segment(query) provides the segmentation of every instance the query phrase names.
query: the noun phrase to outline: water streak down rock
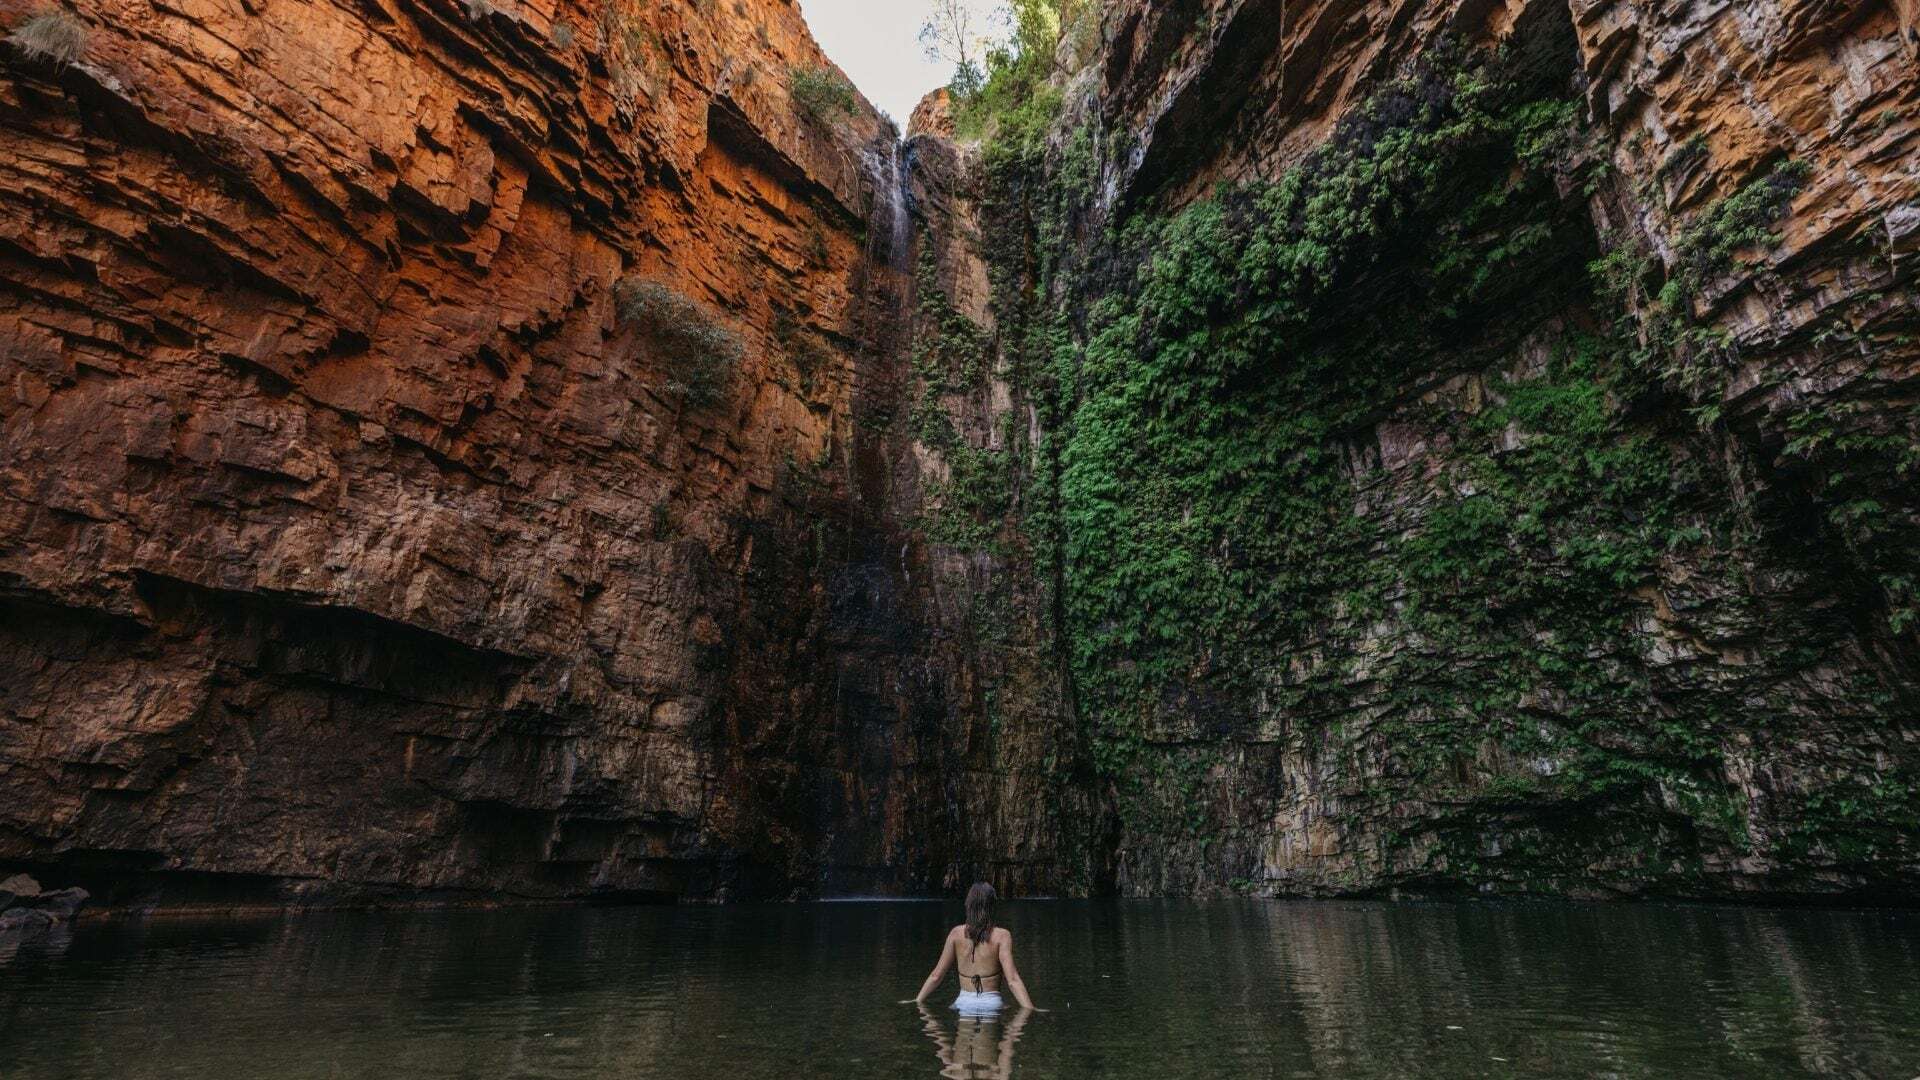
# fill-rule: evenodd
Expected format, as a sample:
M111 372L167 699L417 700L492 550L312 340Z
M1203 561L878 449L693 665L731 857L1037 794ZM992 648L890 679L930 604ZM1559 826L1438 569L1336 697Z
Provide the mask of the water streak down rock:
M926 523L954 461L909 430L926 381L912 363L929 281L997 349L974 157L938 121L906 143L870 106L819 119L789 100L790 72L827 65L789 0L264 0L85 3L86 51L65 67L0 47L0 791L0 862L119 905L775 896L946 888L989 873L1015 892L1209 892L1263 880L1268 892L1346 892L1419 885L1420 874L1375 858L1378 820L1331 816L1309 759L1268 737L1237 743L1198 799L1214 838L1130 833L1088 755L1057 624L1031 566L930 535ZM1541 42L1580 84L1623 181L1597 196L1593 213L1666 258L1702 208L1788 157L1815 164L1763 267L1712 283L1699 314L1744 346L1720 408L1739 454L1789 517L1840 458L1782 464L1786 420L1812 394L1851 432L1882 432L1913 406L1912 261L1917 233L1915 19L1909 4L1182 0L1122 0L1103 13L1098 58L1073 84L1109 145L1087 220L1191 202L1218 180L1273 175L1326 139L1341 115L1437 40ZM1754 554L1760 614L1824 604L1861 624L1787 696L1796 715L1835 716L1850 680L1896 686L1871 739L1856 715L1727 760L1759 823L1818 776L1904 777L1915 756L1914 634L1807 566L1832 550ZM745 350L712 406L677 392L675 360L615 312L622 279L652 280L701 305ZM1681 564L1646 601L1647 633L1682 669L1720 671L1781 635L1704 626ZM1913 887L1911 845L1886 869L1777 872L1764 856L1721 853L1697 892ZM939 399L966 446L1037 424L1009 384ZM1412 476L1439 454L1389 417L1376 449ZM1862 490L1901 517L1889 545L1914 538L1912 497L1877 481ZM5 28L37 9L0 0Z

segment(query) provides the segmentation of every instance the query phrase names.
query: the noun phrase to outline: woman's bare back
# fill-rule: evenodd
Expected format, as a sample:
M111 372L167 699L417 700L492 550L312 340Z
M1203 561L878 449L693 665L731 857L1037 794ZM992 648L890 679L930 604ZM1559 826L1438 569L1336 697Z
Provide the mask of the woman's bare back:
M1022 1009L1036 1009L1016 963L1011 932L994 925L993 908L996 895L990 883L976 882L968 891L966 902L967 923L951 928L943 940L940 955L912 1002L923 1002L952 970L958 975L962 992L954 1007L963 1011L990 1012L1000 1008L999 990L1008 988Z
M977 992L997 991L1000 987L1001 966L1000 957L1003 945L1011 936L1007 930L997 927L991 929L986 941L977 943L968 935L966 926L962 924L953 928L949 933L955 947L955 964L963 990Z

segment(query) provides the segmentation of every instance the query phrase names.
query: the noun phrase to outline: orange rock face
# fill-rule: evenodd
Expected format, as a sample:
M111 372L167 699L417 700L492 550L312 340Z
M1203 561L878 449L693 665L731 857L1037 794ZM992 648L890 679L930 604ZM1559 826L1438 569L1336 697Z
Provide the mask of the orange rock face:
M789 71L826 63L785 0L674 5L563 0L388 0L366 5L191 0L161 7L86 5L86 53L71 67L0 57L0 636L0 773L11 796L0 814L0 857L123 876L186 870L314 901L395 890L453 895L787 891L818 859L826 820L856 786L833 761L834 669L822 665L832 567L879 538L878 509L856 499L856 421L886 361L873 347L869 249L895 133L870 107L816 120L788 100ZM616 317L613 286L628 277L657 280L701 305L746 348L713 405L693 408L674 389L676 364Z
M909 121L908 136L927 135L950 139L954 136L954 123L952 115L952 99L949 90L942 88L925 96L915 107Z

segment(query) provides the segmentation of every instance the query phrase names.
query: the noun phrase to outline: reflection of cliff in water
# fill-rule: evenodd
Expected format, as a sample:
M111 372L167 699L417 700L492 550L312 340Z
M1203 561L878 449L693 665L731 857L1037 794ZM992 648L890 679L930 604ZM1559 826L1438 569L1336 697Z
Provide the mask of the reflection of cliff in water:
M1858 1061L1857 1033L1838 1029L1859 994L1885 993L1867 986L1846 990L1808 970L1811 965L1863 971L1888 942L1860 919L1836 920L1829 913L1673 907L1252 904L1211 907L1197 937L1131 935L1160 947L1118 960L1144 986L1169 971L1163 992L1176 1011L1218 998L1248 1003L1248 1012L1225 1022L1261 1027L1268 1041L1294 1045L1301 1064L1325 1076L1411 1076L1432 1069L1434 1046L1379 1036L1384 1031L1433 1030L1451 1060L1509 1061L1519 1074L1659 1076L1705 1032L1719 1032L1721 1059L1775 1074L1843 1072ZM1530 1021L1524 1032L1486 1019L1504 1004L1523 1009ZM1181 958L1189 948L1211 958L1203 972ZM1178 1038L1178 1021L1168 1024L1167 1038ZM1904 959L1920 962L1911 941Z
M1916 1076L1920 1070L1920 920L1914 914L1624 906L1061 902L1006 904L1003 921L1019 938L1023 971L1048 1013L965 1021L950 1008L952 984L922 1012L898 1003L924 972L957 904L865 903L319 915L291 918L89 924L0 958L0 1074L11 1080L159 1076L619 1076L645 1080L750 1080L812 1072L851 1077L1337 1077L1364 1080L1513 1074L1567 1080L1599 1076Z

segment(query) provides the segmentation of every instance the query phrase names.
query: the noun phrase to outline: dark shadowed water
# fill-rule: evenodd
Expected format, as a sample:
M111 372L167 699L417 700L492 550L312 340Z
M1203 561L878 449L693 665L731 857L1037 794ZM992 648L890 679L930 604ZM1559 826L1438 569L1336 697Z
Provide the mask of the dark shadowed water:
M955 1019L948 985L926 1011L896 1002L916 991L957 904L887 903L329 915L223 922L166 920L82 927L66 941L0 958L0 1077L12 1080L59 1077L655 1077L679 1080L826 1077L1627 1077L1920 1076L1920 919L1915 914L1645 906L1107 902L1031 902L1003 906L1022 970L1045 1013L980 1025Z

